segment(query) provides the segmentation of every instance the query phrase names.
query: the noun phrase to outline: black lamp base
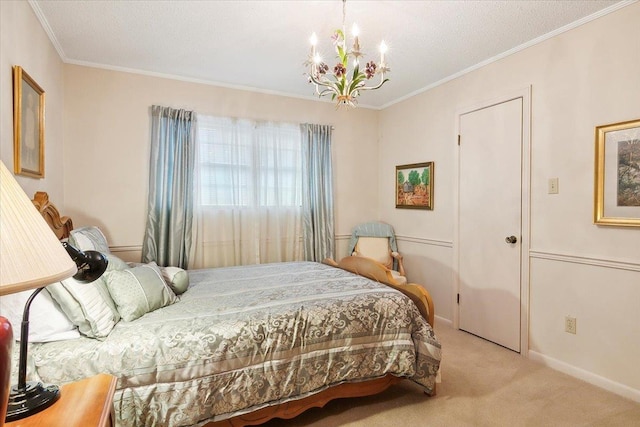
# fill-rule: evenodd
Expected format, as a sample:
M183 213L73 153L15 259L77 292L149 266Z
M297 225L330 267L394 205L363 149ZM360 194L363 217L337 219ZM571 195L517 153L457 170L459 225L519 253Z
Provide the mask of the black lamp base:
M58 386L54 385L44 386L39 382L28 382L24 388L20 388L16 385L12 385L7 409L6 422L10 422L24 418L41 411L49 407L59 399L60 393Z

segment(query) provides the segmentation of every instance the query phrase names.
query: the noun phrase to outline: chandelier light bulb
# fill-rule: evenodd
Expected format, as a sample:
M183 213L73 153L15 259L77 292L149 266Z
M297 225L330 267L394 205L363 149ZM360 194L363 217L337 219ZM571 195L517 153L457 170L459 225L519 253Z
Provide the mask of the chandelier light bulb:
M311 59L312 57L313 59L316 54L316 51L317 37L315 32L313 32L310 38L311 49L310 54Z
M384 64L385 60L385 53L387 52L388 48L385 42L383 40L380 45L379 50L381 55L381 59L380 61L382 66Z
M352 29L352 34L354 38L354 42L352 52L355 58L355 64L357 67L358 63L358 57L361 55L358 34L359 36L359 30L358 26L354 23Z

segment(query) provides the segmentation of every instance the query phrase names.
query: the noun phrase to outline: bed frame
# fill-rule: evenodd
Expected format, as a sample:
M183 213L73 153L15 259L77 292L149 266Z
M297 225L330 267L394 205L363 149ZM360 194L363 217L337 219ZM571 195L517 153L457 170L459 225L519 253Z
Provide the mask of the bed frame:
M381 378L355 383L346 383L337 385L315 394L301 399L263 408L252 412L221 421L208 423L204 427L238 427L262 424L274 418L291 419L311 408L318 407L324 407L329 401L340 398L362 397L377 394L404 379L389 374ZM388 285L404 293L412 299L425 319L433 326L434 322L434 310L431 296L423 287L415 284L397 285L386 268L380 264L362 257L346 257L338 263L330 259L324 259L324 263L338 268L342 268ZM56 207L50 202L47 192L36 192L32 201L34 205L60 240L68 238L73 226L72 219L66 216L61 217Z

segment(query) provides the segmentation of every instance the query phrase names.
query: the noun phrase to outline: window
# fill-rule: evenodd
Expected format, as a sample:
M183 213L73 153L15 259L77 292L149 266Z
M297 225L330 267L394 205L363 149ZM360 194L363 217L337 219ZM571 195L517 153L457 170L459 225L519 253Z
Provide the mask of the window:
M301 206L301 132L298 124L266 122L258 122L242 119L222 118L206 116L198 116L198 134L200 173L200 192L202 206L239 207L252 207Z
M197 123L198 163L198 186L199 196L196 254L193 268L214 267L301 260L303 256L302 236L302 139L300 124L260 122L243 119L222 118L199 115Z

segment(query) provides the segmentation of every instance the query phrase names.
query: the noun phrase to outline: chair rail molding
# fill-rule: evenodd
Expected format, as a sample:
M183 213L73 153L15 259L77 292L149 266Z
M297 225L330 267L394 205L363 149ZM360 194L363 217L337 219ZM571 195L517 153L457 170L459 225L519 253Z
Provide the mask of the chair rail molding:
M635 271L640 272L640 263L623 260L618 260L584 256L564 254L545 251L533 250L528 251L531 259L539 259L587 265L622 270Z
M396 235L396 240L427 245L433 246L437 246L451 248L453 247L453 242L451 241L435 239L424 238L409 236L400 235Z

